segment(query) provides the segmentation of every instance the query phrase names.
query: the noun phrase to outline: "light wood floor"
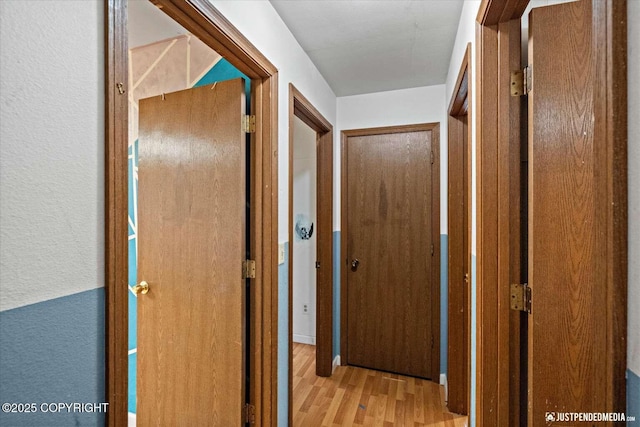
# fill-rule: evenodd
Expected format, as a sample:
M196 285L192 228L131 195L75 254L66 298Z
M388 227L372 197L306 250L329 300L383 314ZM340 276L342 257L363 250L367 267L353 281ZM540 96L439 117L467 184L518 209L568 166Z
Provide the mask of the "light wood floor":
M436 383L425 380L350 366L337 367L331 378L316 377L315 372L315 346L293 343L293 425L303 427L326 426L351 426L355 425L372 426L431 426L464 427L468 426L467 417L450 413L446 408L444 400L444 388Z

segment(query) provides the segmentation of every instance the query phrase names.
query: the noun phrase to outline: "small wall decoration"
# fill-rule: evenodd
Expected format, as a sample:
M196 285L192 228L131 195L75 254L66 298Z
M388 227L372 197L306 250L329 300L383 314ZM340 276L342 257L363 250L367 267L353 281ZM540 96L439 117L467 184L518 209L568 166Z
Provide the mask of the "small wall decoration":
M303 214L297 214L295 220L295 226L294 228L296 240L309 240L313 233L313 224L307 215Z

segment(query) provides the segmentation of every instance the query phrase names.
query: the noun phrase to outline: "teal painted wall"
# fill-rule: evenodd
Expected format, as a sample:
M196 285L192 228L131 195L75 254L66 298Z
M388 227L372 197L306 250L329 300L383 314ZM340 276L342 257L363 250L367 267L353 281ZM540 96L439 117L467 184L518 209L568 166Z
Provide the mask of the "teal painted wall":
M629 368L626 372L627 380L627 404L626 415L629 416L635 417L635 422L640 422L640 377L632 371Z
M25 427L39 426L54 427L104 425L104 413L71 412L63 411L58 413L44 412L41 408L42 403L105 403L105 310L104 287L0 312L0 403L36 403L37 411L30 413L10 413L0 412L0 426Z
M445 234L440 235L441 245L440 261L441 267L440 276L440 286L441 302L440 309L441 313L440 350L440 374L447 374L448 340L448 235Z
M278 426L288 426L288 408L289 397L288 382L289 368L288 364L289 344L289 327L288 323L289 303L288 299L289 293L288 273L289 253L289 242L284 242L285 256L284 263L278 266L278 335L277 339L278 345L278 357L277 376L278 386L277 390L278 402L277 414Z

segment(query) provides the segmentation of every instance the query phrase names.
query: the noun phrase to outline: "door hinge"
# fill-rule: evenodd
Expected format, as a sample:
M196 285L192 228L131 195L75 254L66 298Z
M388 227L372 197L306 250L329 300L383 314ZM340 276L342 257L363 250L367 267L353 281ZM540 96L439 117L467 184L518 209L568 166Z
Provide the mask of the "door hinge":
M531 314L532 299L531 288L526 284L511 284L511 294L510 306L511 310L527 312L527 313Z
M528 65L522 70L511 71L511 75L510 84L511 96L517 97L522 96L528 95L532 88L532 66Z
M243 116L242 117L242 126L243 132L248 133L255 133L256 129L256 116L254 115L245 115Z
M256 277L256 264L255 260L245 260L242 264L242 273L243 279L252 279Z
M432 242L431 247L431 256L434 256L434 245Z
M255 405L246 403L248 404L244 404L243 413L244 423L255 424Z

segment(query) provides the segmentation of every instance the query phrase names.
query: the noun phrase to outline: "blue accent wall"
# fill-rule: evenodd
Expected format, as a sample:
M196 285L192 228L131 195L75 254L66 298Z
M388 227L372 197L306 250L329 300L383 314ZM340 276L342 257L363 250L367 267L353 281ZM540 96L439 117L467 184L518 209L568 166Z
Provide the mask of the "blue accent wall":
M289 242L284 242L285 258L284 263L278 266L278 355L277 378L278 383L277 390L278 405L277 414L278 426L288 426L288 398L289 394L288 385L288 361L289 345L288 314L289 310L288 303L289 288L288 279Z
M249 78L238 70L224 58L222 58L193 86L198 87L216 82L225 81L238 78L245 78L245 90L247 105L247 112L250 108L250 86L251 82Z
M0 426L44 426L48 427L65 426L89 426L104 425L104 413L42 413L38 407L43 403L105 403L105 309L104 288L100 288L0 312L0 403L36 403L38 411L32 414L0 412Z
M476 288L477 280L477 264L476 255L472 254L471 263L471 346L471 353L470 357L471 371L471 388L470 392L471 396L469 421L471 427L475 427L476 423L476 372L477 366L476 359L477 337L476 333L477 313L477 292Z
M334 231L333 234L333 358L340 354L340 289L340 260L341 258L340 247L341 231Z
M447 374L448 339L448 235L443 233L440 237L441 243L440 248L440 265L441 273L440 282L441 318L440 326L441 326L440 335L440 373Z
M627 404L626 415L627 417L631 416L635 417L635 422L640 422L640 377L632 371L629 368L626 372L627 382Z

